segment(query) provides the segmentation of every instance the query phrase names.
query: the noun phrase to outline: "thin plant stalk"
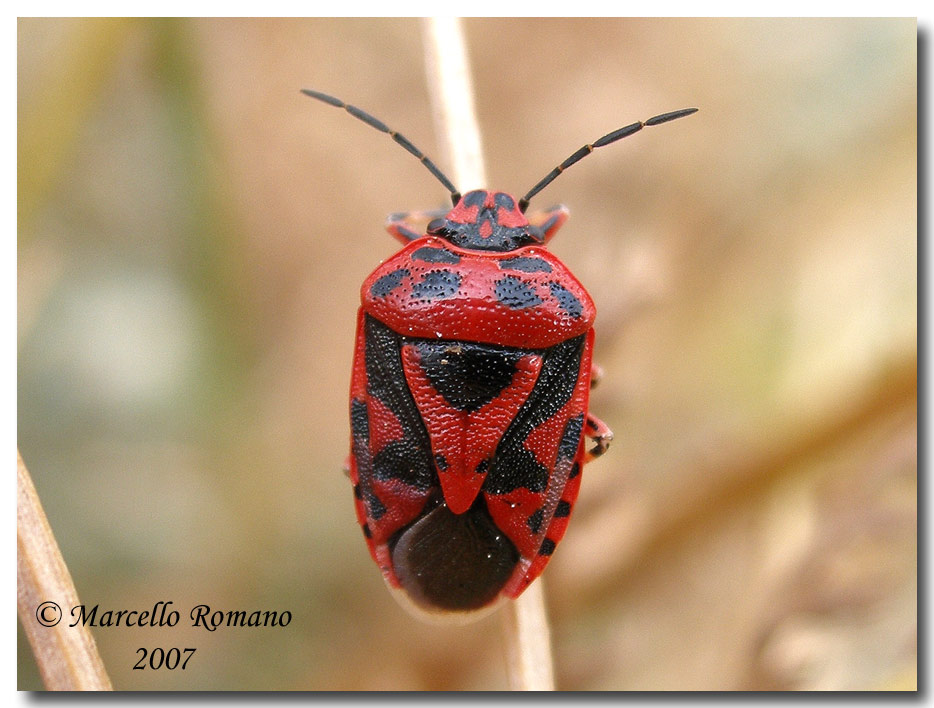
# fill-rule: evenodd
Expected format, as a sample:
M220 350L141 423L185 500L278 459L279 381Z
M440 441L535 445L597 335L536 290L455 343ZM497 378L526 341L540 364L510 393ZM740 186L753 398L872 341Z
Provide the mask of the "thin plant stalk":
M462 193L488 187L484 165L481 136L474 103L474 95L462 24L459 18L426 18L423 22L428 84L438 136L446 163L452 166L451 178ZM538 578L517 600L507 603L503 610L508 676L512 690L555 690L549 628L545 606L542 579Z
M96 691L113 690L91 632L84 625L70 626L70 609L80 604L75 588L25 464L17 450L17 596L18 614L31 646L45 687L49 690L71 691L76 690ZM52 626L48 626L56 617L60 620Z

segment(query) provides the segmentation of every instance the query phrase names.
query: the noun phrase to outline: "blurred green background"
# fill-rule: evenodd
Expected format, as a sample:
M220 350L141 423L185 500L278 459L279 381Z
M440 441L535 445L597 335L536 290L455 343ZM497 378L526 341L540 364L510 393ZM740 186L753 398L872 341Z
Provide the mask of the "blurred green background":
M577 147L635 119L694 105L700 113L601 150L553 183L532 205L568 204L572 217L551 246L590 290L598 306L596 357L606 371L591 406L617 433L609 455L587 468L575 517L545 576L558 683L561 689L911 689L916 686L917 376L917 27L914 20L664 20L468 19L465 24L491 185L481 185L521 194ZM285 629L99 628L94 635L116 689L501 689L507 686L498 616L466 627L433 627L411 618L391 598L364 547L341 466L348 452L347 396L359 284L397 245L381 228L389 212L445 205L445 190L389 138L298 93L309 86L360 105L409 137L445 169L449 162L437 147L425 81L420 23L412 19L202 20L20 19L18 28L18 442L84 603L139 610L168 599L178 608L291 610L293 621ZM197 647L186 671L132 671L140 647ZM20 629L19 688L42 686Z

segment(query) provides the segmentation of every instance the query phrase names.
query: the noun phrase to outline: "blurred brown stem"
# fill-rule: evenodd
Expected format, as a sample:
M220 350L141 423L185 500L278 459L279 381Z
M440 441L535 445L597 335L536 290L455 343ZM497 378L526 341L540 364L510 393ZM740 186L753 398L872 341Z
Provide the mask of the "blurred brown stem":
M423 32L425 39L428 85L436 120L436 129L443 147L445 160L453 166L451 178L461 193L487 186L479 127L474 106L473 90L463 31L459 18L428 18L423 21ZM515 601L508 602L503 612L509 682L513 690L554 690L553 669L548 621L545 609L543 586L540 579L534 583Z
M74 585L56 542L25 464L17 450L17 600L19 617L30 643L45 686L50 690L113 690L91 634L83 625L69 626L68 611L79 603ZM53 619L57 611L50 605L39 607L51 602L57 603L60 621L53 626L40 625L40 618Z

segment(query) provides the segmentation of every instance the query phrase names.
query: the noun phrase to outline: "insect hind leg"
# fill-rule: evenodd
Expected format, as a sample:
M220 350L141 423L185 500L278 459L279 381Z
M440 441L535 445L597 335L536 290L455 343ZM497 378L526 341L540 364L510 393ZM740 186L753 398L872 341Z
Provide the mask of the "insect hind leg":
M607 451L614 436L612 430L600 419L588 413L585 423L584 429L584 433L586 437L594 441L595 445L586 452L585 462L589 462L601 456Z

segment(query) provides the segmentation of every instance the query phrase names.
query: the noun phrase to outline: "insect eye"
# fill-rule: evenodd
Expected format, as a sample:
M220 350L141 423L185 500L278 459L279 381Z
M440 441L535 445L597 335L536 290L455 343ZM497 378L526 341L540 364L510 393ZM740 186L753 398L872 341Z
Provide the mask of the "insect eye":
M445 229L446 220L442 218L436 218L429 222L427 226L427 233L434 235L440 235L444 233Z

